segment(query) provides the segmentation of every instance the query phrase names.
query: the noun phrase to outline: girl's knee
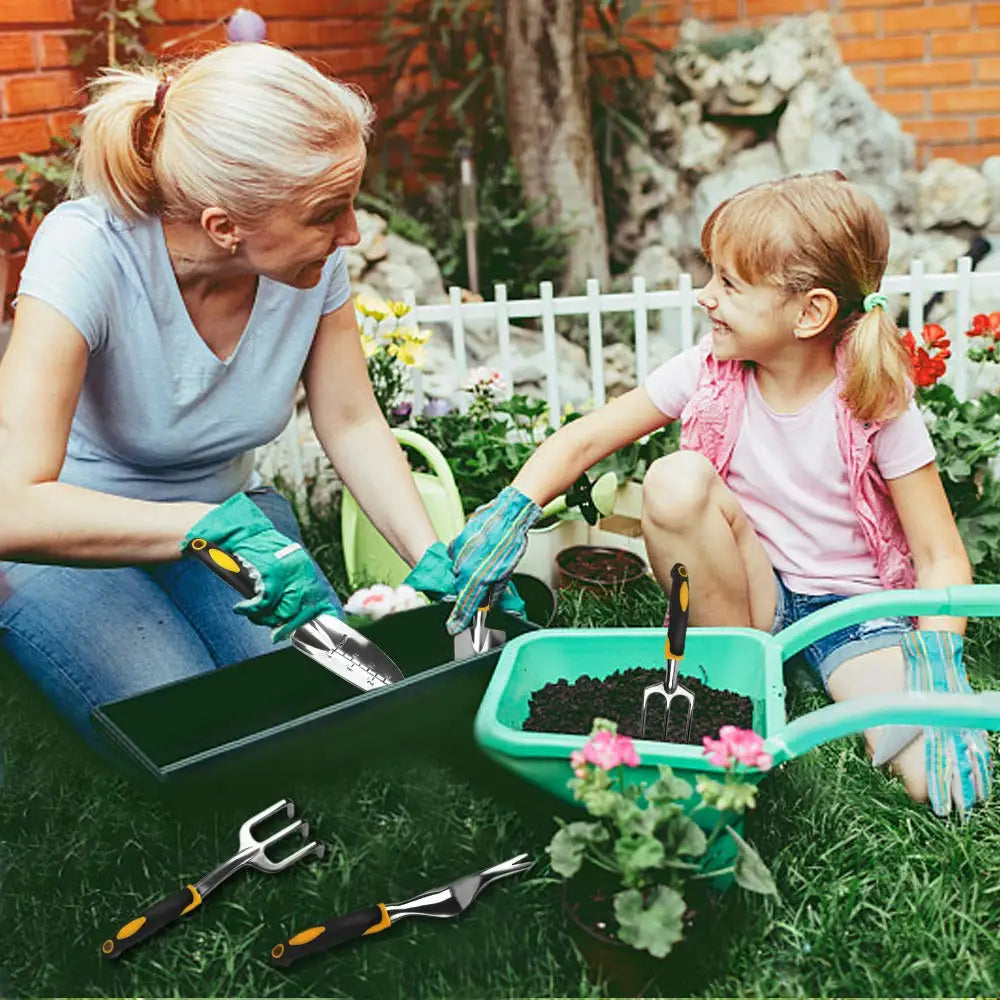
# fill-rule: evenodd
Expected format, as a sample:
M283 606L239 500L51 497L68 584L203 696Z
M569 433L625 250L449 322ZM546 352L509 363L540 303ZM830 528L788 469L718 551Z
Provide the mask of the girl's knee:
M655 460L646 472L643 483L643 516L650 519L661 527L668 527L675 523L690 526L692 519L705 511L715 484L721 481L715 469L706 457L697 452L689 451L679 451Z

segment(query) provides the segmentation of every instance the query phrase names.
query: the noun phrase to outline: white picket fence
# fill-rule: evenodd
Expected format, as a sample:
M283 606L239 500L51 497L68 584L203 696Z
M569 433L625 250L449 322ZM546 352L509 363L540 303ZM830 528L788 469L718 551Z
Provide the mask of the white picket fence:
M411 291L402 293L417 323L450 325L453 354L458 371L465 372L469 366L464 332L470 323L488 323L496 329L500 371L506 382L512 385L511 322L529 319L540 319L544 349L545 389L550 421L554 427L559 425L562 404L556 345L556 317L586 317L593 406L605 403L605 376L603 360L602 316L615 313L632 313L634 328L634 346L637 384L649 373L651 337L668 337L681 350L693 345L697 289L693 287L691 275L681 273L677 289L647 289L644 278L635 277L630 292L602 293L596 279L588 281L585 295L556 297L551 281L540 282L538 299L508 299L505 285L495 285L493 301L463 302L461 288L451 287L448 303L419 304ZM949 364L949 380L959 398L968 398L970 370L961 337L971 324L973 294L990 301L985 311L1000 310L1000 272L973 272L971 257L960 257L953 273L925 273L923 260L913 261L908 274L885 275L880 291L889 296L891 308L897 312L897 296L907 296L908 327L916 332L923 328L925 302L937 292L953 294L953 352ZM299 437L293 421L282 436L280 447L286 451L289 467L300 486L302 465ZM424 400L420 377L414 380L414 410L420 413ZM659 313L658 329L650 330L650 313Z

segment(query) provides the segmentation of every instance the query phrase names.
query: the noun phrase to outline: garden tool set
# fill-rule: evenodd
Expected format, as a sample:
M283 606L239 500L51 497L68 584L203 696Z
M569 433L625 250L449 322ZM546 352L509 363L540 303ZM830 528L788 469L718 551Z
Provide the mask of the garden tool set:
M289 638L293 646L326 669L363 691L369 691L403 679L402 671L377 645L333 615L324 613L297 628ZM253 597L255 592L254 582L247 568L227 552L203 538L195 537L186 548L244 597Z
M155 903L138 916L124 924L114 935L103 942L101 952L109 958L115 958L174 921L196 909L207 895L231 875L247 865L271 874L283 871L309 854L321 859L324 852L323 845L316 841L310 841L279 861L274 861L266 855L266 849L299 831L303 839L308 838L309 826L303 819L296 820L275 833L258 840L253 828L284 811L288 819L294 817L294 804L285 798L245 821L239 830L239 851L196 882Z
M694 711L694 696L692 692L679 684L679 665L683 657L689 617L689 583L686 567L680 563L675 563L671 570L671 589L668 608L668 631L664 649L665 661L665 677L663 682L645 687L643 694L640 728L641 734L645 738L647 713L650 700L661 696L665 702L665 708L662 739L666 741L668 737L672 701L678 698L687 703L684 742L690 742Z
M423 893L401 903L378 903L296 933L286 942L276 944L270 952L271 960L275 965L286 967L301 958L364 936L379 933L405 917L418 916L437 918L449 918L458 916L466 910L486 886L499 879L525 871L533 865L533 859L522 853L490 868L463 877L443 886Z

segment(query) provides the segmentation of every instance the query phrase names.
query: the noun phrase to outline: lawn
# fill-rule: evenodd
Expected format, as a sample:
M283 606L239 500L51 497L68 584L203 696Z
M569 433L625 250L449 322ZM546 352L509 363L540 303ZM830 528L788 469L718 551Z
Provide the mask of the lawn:
M560 890L542 853L561 805L505 776L470 749L470 721L403 740L384 733L382 754L351 755L331 729L322 745L240 765L172 791L136 781L84 750L10 664L0 664L0 740L6 764L0 807L0 996L329 996L362 1000L601 996L570 940L560 906ZM747 835L770 865L782 892L778 901L729 893L715 922L696 938L696 996L995 995L1000 991L1000 941L996 920L1000 898L1000 798L978 811L971 823L943 822L907 800L901 785L874 771L864 759L859 736L818 748L764 779L759 807L747 818ZM97 951L104 936L155 899L197 878L232 852L241 820L285 794L332 849L324 861L272 876L252 871L239 873L182 922L113 964ZM459 921L407 920L386 933L283 971L269 968L265 954L282 936L360 906L397 900L525 850L539 858L529 875L496 883ZM648 625L661 621L664 598L652 583L607 602L584 596L562 599L555 624L563 626ZM967 661L974 686L1000 688L1000 626L988 620L970 624ZM338 582L344 579L332 521L316 525L310 543ZM801 684L791 685L789 704L792 715L820 706L823 696ZM1000 582L996 568L981 574L979 582ZM675 995L668 980L657 995Z

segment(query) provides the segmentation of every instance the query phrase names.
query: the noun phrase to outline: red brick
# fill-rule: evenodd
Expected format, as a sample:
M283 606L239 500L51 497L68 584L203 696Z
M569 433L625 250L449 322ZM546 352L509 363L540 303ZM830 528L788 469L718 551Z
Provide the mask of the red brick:
M884 92L873 95L880 106L897 116L916 115L925 114L926 108L925 92L897 91L895 92Z
M745 0L745 18L751 20L761 17L793 15L800 15L816 9L826 9L826 3L821 0Z
M949 118L947 119L927 119L920 121L906 121L902 123L903 130L924 142L954 142L973 139L971 122L966 118Z
M0 33L0 71L5 71L32 69L36 68L34 48L31 36L25 33Z
M928 32L940 30L952 30L970 27L972 23L972 5L967 3L961 4L936 4L932 6L917 6L897 9L884 12L882 20L883 31L886 35L923 30Z
M845 40L839 45L844 62L867 61L886 61L898 59L910 59L923 57L925 53L925 38L921 35L909 35L905 36L896 36L890 39L867 39Z
M147 29L146 42L149 50L167 58L192 57L204 54L218 47L226 42L225 25L221 24L214 25L210 24L194 28L189 25L155 25Z
M931 109L935 112L957 113L968 112L1000 112L1000 88L988 88L980 87L973 89L940 89L931 92Z
M75 17L71 0L29 0L0 0L0 23L22 26L29 23L72 23Z
M851 36L876 34L879 23L879 11L865 11L835 15L832 20L834 32L840 38Z
M60 111L47 115L47 122L50 135L66 138L70 137L70 132L73 126L81 123L82 119L79 113L72 111Z
M48 150L50 143L50 135L46 120L43 116L29 118L4 120L0 121L0 158L15 157L23 152L38 153Z
M982 117L975 120L975 127L976 137L982 139L1000 139L1000 117Z
M9 115L25 114L36 111L60 109L76 104L82 100L82 93L73 73L66 71L42 73L29 76L16 76L7 78L3 82L4 105L5 113Z
M978 25L983 26L996 26L1000 25L1000 3L980 3L976 5L976 16Z
M875 64L853 64L849 67L851 73L865 88L871 92L881 88L881 71L883 67Z
M945 144L933 146L933 154L938 157L949 157L971 165L979 165L990 156L1000 155L1000 142L989 141L976 143Z
M981 58L977 60L977 78L979 82L1000 82L1000 58Z
M971 32L939 34L931 38L931 52L935 55L969 55L980 54L993 55L1000 50L1000 31L980 31Z
M159 16L167 22L191 22L206 23L221 18L228 17L239 4L235 4L229 0L157 0L156 9ZM258 4L251 2L245 6L260 12Z
M373 39L371 24L357 19L338 18L319 20L270 20L267 25L267 34L268 40L280 45L292 48L348 46L369 44Z
M927 62L922 62L888 65L883 68L883 79L885 87L921 87L962 84L971 82L973 65L969 60L953 61L934 60Z
M699 19L713 22L735 20L740 17L740 0L690 0L690 16Z
M912 5L914 0L840 0L840 4L843 9L872 8L876 9L888 7Z
M39 51L39 67L45 69L61 68L70 66L70 56L71 50L82 43L81 38L54 32L46 32L37 36L36 41Z

